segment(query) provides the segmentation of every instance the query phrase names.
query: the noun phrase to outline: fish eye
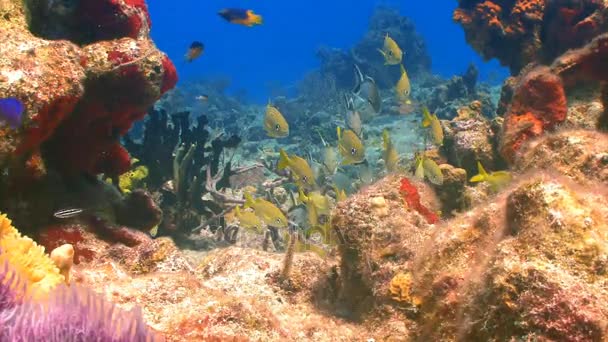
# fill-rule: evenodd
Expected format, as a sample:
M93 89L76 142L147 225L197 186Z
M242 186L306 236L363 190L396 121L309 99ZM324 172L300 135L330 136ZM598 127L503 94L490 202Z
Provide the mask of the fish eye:
M277 223L281 223L282 222L281 218L277 218L276 221Z
M303 181L306 182L308 181L308 177L307 176L303 176Z
M280 125L278 124L275 125L275 130L278 131L280 130Z
M355 155L357 153L357 149L355 148L351 148L351 155Z

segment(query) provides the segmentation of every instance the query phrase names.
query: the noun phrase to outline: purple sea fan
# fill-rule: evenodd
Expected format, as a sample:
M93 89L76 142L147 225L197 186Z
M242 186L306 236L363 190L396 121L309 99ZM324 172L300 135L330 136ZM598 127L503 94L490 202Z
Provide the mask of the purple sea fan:
M27 291L26 290L27 283L22 280L17 273L11 268L9 263L5 260L3 261L0 257L0 316L2 311L11 309L20 304L21 304Z
M154 333L146 324L139 309L125 311L106 301L99 295L84 287L73 285L69 287L61 284L49 294L49 299L41 302L28 302L10 309L0 312L0 342L33 342L37 341L52 342L148 342L165 341L162 337Z

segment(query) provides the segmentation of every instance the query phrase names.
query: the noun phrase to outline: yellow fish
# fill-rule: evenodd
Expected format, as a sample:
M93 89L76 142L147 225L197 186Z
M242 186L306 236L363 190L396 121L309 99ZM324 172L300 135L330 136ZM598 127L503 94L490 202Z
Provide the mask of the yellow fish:
M343 201L347 199L347 195L344 189L339 189L335 184L333 187L336 195L336 201L339 202Z
M307 195L306 196L300 188L299 193L299 200L306 204L309 219L309 223L313 226L319 224L319 215L330 215L330 204L328 198L320 193L316 191L312 192Z
M478 174L470 178L470 182L489 182L490 186L493 191L497 191L504 186L510 182L512 178L511 174L507 171L498 171L492 172L488 174L480 162L478 160L477 164L478 170Z
M324 153L323 164L325 171L330 175L332 175L336 173L338 165L338 160L337 153L334 147L330 146L326 146L324 149Z
M338 144L338 149L343 158L342 165L358 164L365 160L365 151L364 146L359 137L351 130L347 130L342 134L341 128L337 126Z
M256 25L261 25L263 22L263 17L255 13L251 10L239 8L226 8L218 12L219 15L227 21L231 23L243 25L249 27Z
M291 171L295 179L297 184L301 187L306 186L310 187L316 185L314 174L308 162L304 159L296 155L288 156L286 152L282 149L280 149L280 158L277 167L280 171L288 167Z
M439 166L431 159L425 157L424 152L416 157L416 166L415 177L423 181L426 175L430 182L436 185L443 185L443 175L441 170Z
M383 56L385 60L385 65L395 65L401 63L403 54L402 51L398 45L387 33L385 37L384 42L383 48L378 50Z
M403 64L400 64L401 76L395 87L395 90L398 101L402 104L411 104L410 95L411 91L411 87L409 78Z
M269 103L266 108L265 116L264 121L264 128L269 136L273 138L281 138L289 136L289 126L287 122L281 113L277 108L273 106Z
M430 113L427 107L423 105L422 111L423 109L423 116L422 127L426 128L430 126L430 130L431 136L433 143L439 146L443 146L443 140L444 136L443 131L440 120L438 119L436 115Z
M238 205L235 209L235 215L239 222L239 226L245 229L254 230L261 234L262 231L262 222L258 216L254 212L250 211L241 211Z
M286 228L288 225L288 220L280 209L270 202L266 200L258 198L254 199L249 193L245 193L245 208L252 208L257 216L267 224L267 225L279 228Z
M390 138L389 132L386 128L383 132L383 148L384 146L383 154L383 158L386 168L388 172L395 172L398 168L399 156Z

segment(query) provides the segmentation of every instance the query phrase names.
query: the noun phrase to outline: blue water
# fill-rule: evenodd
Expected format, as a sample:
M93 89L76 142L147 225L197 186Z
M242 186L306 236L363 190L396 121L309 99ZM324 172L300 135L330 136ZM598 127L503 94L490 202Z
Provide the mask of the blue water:
M479 68L482 80L493 73L506 77L507 71L495 62L486 63L467 45L462 28L452 21L452 12L458 2L454 0L435 0L431 5L428 1L316 0L251 1L189 0L172 1L148 0L153 24L152 35L157 45L170 56L176 65L181 82L203 78L228 77L231 81L230 91L246 90L249 101L266 103L269 93L266 85L268 81L277 81L286 86L294 86L306 73L320 65L314 51L321 45L348 49L361 39L368 27L369 19L375 7L379 5L391 5L413 20L419 33L425 38L432 61L433 72L446 77L462 73L472 61ZM250 8L264 17L264 25L250 28L225 22L216 12L225 7ZM187 48L196 39L207 45L203 56L192 63L185 62L184 58Z

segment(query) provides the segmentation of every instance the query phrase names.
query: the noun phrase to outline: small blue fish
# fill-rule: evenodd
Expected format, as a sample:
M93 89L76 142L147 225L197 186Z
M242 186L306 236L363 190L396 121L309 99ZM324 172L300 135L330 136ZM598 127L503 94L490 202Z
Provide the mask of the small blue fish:
M15 98L2 98L0 101L0 122L4 122L14 129L18 128L21 124L22 120L22 114L25 109L24 104L19 100Z

